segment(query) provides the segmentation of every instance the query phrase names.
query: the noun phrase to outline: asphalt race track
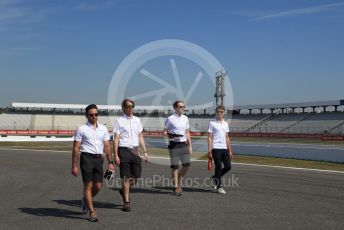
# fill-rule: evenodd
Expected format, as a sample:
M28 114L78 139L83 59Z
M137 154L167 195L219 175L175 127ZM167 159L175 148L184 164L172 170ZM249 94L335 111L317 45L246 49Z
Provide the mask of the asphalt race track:
M143 177L147 183L141 183L132 191L131 198L132 213L125 213L121 211L121 199L116 186L104 186L101 192L95 197L95 206L100 220L96 223L87 222L87 215L81 213L80 206L80 201L82 190L81 176L75 178L70 174L71 158L71 153L50 151L12 150L0 149L0 183L1 207L0 211L1 229L135 229L286 229L344 229L344 173L252 166L234 164L231 172L224 178L228 182L230 178L232 183L226 184L227 195L214 194L212 187L207 184L210 174L206 169L206 162L194 162L186 180L183 195L179 197L171 196L168 182L162 180L163 175L167 181L169 177L169 168L165 165L153 163L143 163ZM156 179L155 183L149 183L152 178Z

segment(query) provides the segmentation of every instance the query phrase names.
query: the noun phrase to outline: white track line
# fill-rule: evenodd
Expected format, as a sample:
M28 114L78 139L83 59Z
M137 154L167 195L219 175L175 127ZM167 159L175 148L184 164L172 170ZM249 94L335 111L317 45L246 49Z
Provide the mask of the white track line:
M292 167L284 166L266 165L260 164L242 163L238 163L232 162L232 164L239 165L249 166L264 167L277 168L284 169L301 170L312 171L323 172L340 173L344 173L344 171L326 170L318 169L304 168ZM149 158L165 159L170 160L170 158L164 157L151 157ZM197 160L192 159L192 161L201 162L208 162L208 160Z
M344 151L344 148L330 147L323 147L307 146L289 145L283 145L265 144L231 144L234 146L255 147L259 147L276 148L287 148L304 149L309 149L326 150L337 150Z
M258 164L242 163L238 163L232 162L232 164L237 165L251 166L258 167L274 168L283 169L295 170L310 171L320 172L335 173L339 173L344 174L344 171L326 170L319 169L303 168L294 167L282 166L268 165ZM51 150L46 150L26 149L16 149L4 148L0 148L0 150L14 150L37 151L59 152L63 152L67 153L72 151ZM158 157L152 156L149 158L158 159L163 159L170 160L170 158L164 157ZM200 160L194 159L191 161L202 162L207 162L207 160Z

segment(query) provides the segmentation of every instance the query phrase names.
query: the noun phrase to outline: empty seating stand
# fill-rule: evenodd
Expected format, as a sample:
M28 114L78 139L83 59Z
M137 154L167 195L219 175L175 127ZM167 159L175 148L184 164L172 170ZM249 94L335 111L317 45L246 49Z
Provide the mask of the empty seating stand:
M247 114L235 115L226 118L230 128L230 132L248 132L271 133L311 134L320 134L327 133L341 135L344 133L344 112L328 112L326 113L275 114L277 115L265 114ZM0 129L4 129L11 130L15 129L28 130L74 130L80 125L85 123L87 118L82 114L31 114L30 113L4 113L0 114ZM140 118L144 129L148 131L159 131L163 130L166 117L157 117L141 116ZM207 132L209 121L214 118L206 117L189 118L190 126L190 131ZM118 116L99 115L99 122L107 127L111 132Z

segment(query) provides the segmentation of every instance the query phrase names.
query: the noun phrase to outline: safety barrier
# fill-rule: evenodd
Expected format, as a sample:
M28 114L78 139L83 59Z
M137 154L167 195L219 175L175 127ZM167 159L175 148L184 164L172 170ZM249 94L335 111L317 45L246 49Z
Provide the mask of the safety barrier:
M278 133L258 133L260 132L254 133L253 132L245 133L234 132L230 134L233 137L260 137L265 138L263 137L276 138L302 138L315 139L327 141L344 141L344 136L340 136L325 134L300 134ZM0 130L1 137L12 136L72 136L76 133L72 130ZM158 137L163 135L161 131L143 131L145 136L154 136ZM207 132L190 132L190 135L197 137L203 136L207 136Z

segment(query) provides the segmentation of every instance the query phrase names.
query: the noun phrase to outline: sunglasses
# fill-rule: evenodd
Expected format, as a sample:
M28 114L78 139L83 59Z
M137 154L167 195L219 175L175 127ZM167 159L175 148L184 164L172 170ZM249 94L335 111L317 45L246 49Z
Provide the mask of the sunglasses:
M93 113L95 114L88 114L88 116L93 117L93 116L98 117L98 113Z
M131 108L131 109L135 107L134 105L126 105L125 108Z
M224 111L216 111L216 113L224 113Z
M185 108L185 106L177 106L177 108Z

